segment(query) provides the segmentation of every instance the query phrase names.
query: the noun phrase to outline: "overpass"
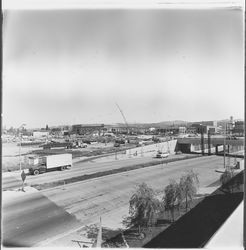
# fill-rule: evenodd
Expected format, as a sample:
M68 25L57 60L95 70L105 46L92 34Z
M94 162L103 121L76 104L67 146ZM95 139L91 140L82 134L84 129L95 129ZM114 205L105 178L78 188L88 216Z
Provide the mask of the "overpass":
M177 143L177 150L178 150L184 153L198 152L202 152L203 149L205 152L210 150L211 153L215 153L217 154L221 151L223 151L223 145L225 144L226 149L227 153L229 153L241 151L244 149L244 138L236 139L225 139L222 137L215 137L211 136L210 138L204 136L203 138L199 137L185 138L178 138Z

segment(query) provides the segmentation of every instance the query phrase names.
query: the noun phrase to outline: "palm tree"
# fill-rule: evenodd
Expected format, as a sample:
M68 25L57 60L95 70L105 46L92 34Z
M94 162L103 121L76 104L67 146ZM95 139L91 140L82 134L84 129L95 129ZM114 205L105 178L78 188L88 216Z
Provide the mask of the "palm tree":
M179 184L181 192L182 199L185 199L186 211L187 213L188 207L188 201L192 202L193 200L193 198L197 192L199 183L198 174L193 172L192 170L190 171L189 171L184 175L180 178L180 182Z
M130 216L124 221L127 222L128 226L138 226L139 230L139 235L141 232L141 227L147 227L151 226L155 222L157 213L159 210L160 204L159 200L155 197L155 193L153 189L149 187L146 183L141 183L143 184L138 185L135 192L131 197L129 202L130 204L129 208L129 212Z

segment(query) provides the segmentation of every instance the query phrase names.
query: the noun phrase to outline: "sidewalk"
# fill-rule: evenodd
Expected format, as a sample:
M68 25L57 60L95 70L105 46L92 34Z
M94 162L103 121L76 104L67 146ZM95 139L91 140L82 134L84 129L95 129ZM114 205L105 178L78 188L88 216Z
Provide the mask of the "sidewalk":
M18 189L11 191L7 190L9 191L3 191L2 194L2 198L3 204L9 203L10 202L16 199L27 195L33 193L40 192L34 188L33 188L29 186L25 186L24 189L25 192L23 192L20 188L20 186Z
M229 193L222 189L218 189L209 196L205 197L199 204L161 233L144 246L146 248L200 248L205 246L210 239L220 228L231 215L242 201L243 199L243 172L242 172L229 181L226 185L228 187L237 183L241 183L239 189L235 187L233 193ZM238 226L234 226L233 229L235 233L240 236L241 230ZM230 240L232 236L228 235L228 240Z
M233 213L209 241L205 248L209 249L222 248L233 248L231 249L239 248L243 249L243 221L244 207L244 203L243 200Z

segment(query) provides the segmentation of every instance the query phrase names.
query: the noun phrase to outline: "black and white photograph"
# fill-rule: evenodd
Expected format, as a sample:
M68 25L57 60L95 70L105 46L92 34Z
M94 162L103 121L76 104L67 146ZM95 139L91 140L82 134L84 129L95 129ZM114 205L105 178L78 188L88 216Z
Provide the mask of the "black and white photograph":
M169 1L137 0L131 1L43 0L3 0L2 23L2 204L2 231L1 244L3 248L102 248L198 248L213 249L220 248L243 249L244 171L245 138L244 71L245 50L244 31L245 10L244 1L205 0Z

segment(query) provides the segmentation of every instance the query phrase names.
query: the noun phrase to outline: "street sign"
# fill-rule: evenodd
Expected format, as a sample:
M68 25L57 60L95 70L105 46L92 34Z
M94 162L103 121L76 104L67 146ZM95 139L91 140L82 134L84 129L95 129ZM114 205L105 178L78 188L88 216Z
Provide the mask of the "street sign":
M24 169L21 174L22 181L24 182L26 178L26 173L25 175Z

